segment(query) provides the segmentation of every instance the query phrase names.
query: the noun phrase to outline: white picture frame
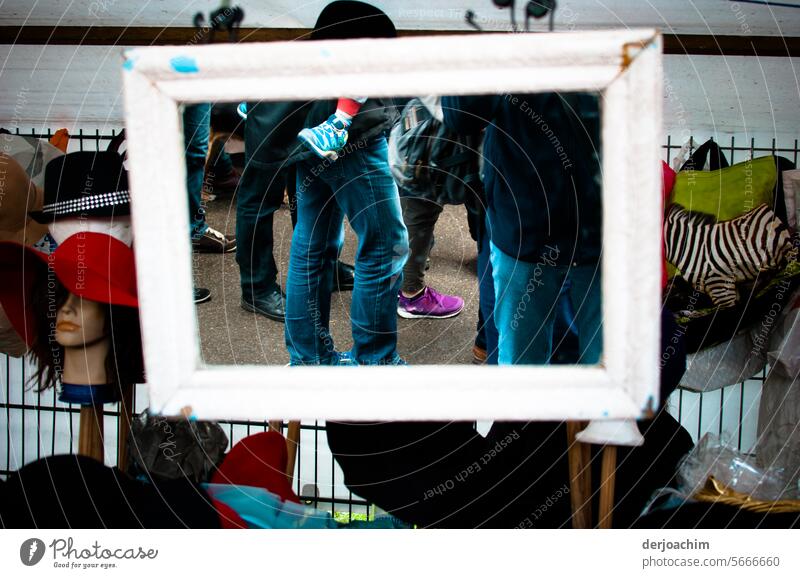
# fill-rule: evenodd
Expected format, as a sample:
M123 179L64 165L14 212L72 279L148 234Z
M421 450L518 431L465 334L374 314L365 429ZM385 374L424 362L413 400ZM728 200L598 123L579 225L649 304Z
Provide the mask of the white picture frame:
M136 48L126 52L123 70L133 223L144 350L151 409L166 415L185 414L204 419L471 420L549 420L641 417L658 404L660 354L661 204L662 40L657 29L531 34L489 34L338 41L260 43ZM547 91L599 91L602 97L603 247L602 272L603 310L603 357L600 366L463 366L348 367L207 366L202 363L192 287L185 163L179 104L196 102L315 99L351 95L389 96L427 94L529 93Z

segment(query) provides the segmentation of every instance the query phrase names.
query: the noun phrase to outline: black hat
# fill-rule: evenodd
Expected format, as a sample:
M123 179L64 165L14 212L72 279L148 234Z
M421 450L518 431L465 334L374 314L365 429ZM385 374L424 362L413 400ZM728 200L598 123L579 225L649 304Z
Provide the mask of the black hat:
M326 40L364 38L393 38L397 36L395 26L389 17L379 9L366 3L350 0L337 0L326 6L319 15L313 31L309 37L313 40Z
M130 215L128 183L128 175L123 165L123 158L117 152L105 152L74 152L54 159L45 166L44 199L42 210L30 213L31 217L39 223L50 223L61 218L84 216L89 217L106 217Z

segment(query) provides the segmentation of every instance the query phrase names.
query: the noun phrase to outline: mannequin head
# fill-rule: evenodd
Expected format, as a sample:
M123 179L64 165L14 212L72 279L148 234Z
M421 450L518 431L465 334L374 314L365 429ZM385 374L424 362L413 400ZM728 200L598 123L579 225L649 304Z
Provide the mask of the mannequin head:
M55 330L55 341L64 348L82 348L93 345L108 338L108 334L106 330L106 308L101 303L82 298L73 294L69 293L57 312Z
M38 368L35 378L41 390L53 386L60 380L79 385L98 385L109 384L117 386L143 382L143 367L138 308L106 304L80 297L69 292L58 280L51 277L49 281L37 279L33 297L33 310L38 338L31 349L31 355ZM90 383L75 383L86 381Z

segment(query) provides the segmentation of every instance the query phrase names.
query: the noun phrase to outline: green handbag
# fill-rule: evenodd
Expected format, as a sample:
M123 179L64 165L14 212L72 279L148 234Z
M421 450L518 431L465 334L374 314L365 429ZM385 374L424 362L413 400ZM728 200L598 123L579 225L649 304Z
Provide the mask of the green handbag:
M699 147L677 174L672 195L672 202L679 204L691 212L708 214L714 217L716 221L729 221L741 216L762 204L772 208L774 204L773 192L777 182L777 171L775 157L769 156L752 159L730 166L716 143L710 140ZM702 171L708 153L711 153L711 171ZM781 216L780 210L776 210L777 215Z

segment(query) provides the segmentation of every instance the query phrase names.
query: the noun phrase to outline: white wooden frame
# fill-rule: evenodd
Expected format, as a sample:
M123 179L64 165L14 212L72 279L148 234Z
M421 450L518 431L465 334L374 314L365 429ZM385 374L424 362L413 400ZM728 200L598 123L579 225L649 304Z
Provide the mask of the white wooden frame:
M652 404L659 392L660 331L661 195L660 155L662 86L661 37L655 29L538 34L496 34L340 41L139 48L127 52L123 72L136 256L146 368L152 408L165 414L190 413L202 419L453 419L580 419L640 417ZM193 301L184 154L178 104L184 102L309 99L347 95L475 94L582 90L602 92L603 201L603 283L604 341L603 364L596 366L468 366L349 367L206 366L202 363Z

